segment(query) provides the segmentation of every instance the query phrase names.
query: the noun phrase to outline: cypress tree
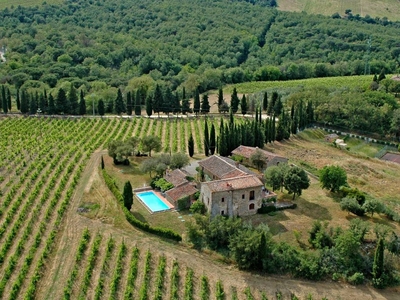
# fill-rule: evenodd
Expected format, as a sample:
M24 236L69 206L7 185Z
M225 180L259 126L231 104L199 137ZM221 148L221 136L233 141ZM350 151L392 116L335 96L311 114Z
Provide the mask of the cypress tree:
M220 107L223 103L224 102L223 95L223 90L221 86L218 91L218 108L220 108Z
M382 68L378 78L378 82L379 82L384 79L386 78L385 73L385 72L384 68Z
M211 127L210 136L210 148L209 146L210 154L213 155L214 155L216 146L216 136L214 124L212 123Z
M20 94L19 89L17 89L16 94L16 100L17 110L20 110L21 106L20 99Z
M272 142L276 140L276 122L275 113L273 116L271 127L271 140Z
M382 276L384 272L384 242L382 238L380 238L376 249L374 258L372 274L373 274L373 282L375 286L379 288L383 288L384 287L384 283L382 279Z
M72 83L70 89L68 96L69 103L70 107L69 113L73 115L77 115L79 113L78 98L75 87L74 87Z
M86 114L86 102L84 96L83 90L81 90L80 93L79 111L79 115L83 116L84 115Z
M152 100L150 96L149 96L147 97L146 98L146 106L145 104L146 109L146 113L148 116L149 118L152 114L153 108L152 104Z
M376 82L377 84L378 80L377 75L375 74L374 73L373 82Z
M105 105L103 100L101 98L98 102L98 113L101 117L102 116L105 114Z
M243 116L247 113L247 110L248 108L246 96L243 94L241 101L241 112Z
M268 96L267 92L264 92L263 102L262 109L265 111L267 111L268 107Z
M183 86L182 95L182 105L181 110L183 114L189 113L190 111L190 102L188 98L186 96L186 91L184 87Z
M123 99L122 93L121 89L118 89L117 94L117 96L115 100L115 106L114 104L115 109L115 113L118 115L121 115L125 110Z
M181 107L179 95L177 90L174 95L173 101L174 100L172 109L173 113L178 114L181 112Z
M168 118L170 113L172 112L173 98L174 97L170 88L168 87L167 86L165 93L164 101L162 107L163 107L162 111L167 114Z
M140 116L141 114L141 96L139 88L136 93L135 102L135 110L134 108L135 114L136 116Z
M231 96L231 109L234 115L238 110L239 102L240 102L239 97L238 98L236 87L235 87Z
M280 115L282 112L283 108L283 104L281 100L281 96L280 98L279 96L275 103L274 108L274 112L276 115Z
M22 114L24 114L28 113L29 109L28 95L27 94L25 90L23 90L21 94L21 105L20 110Z
M307 123L306 124L307 126L313 123L314 121L314 113L312 101L310 101L307 103L306 114L307 117L306 118Z
M1 96L3 112L6 114L8 113L8 107L6 95L5 87L6 86L2 85Z
M124 204L125 208L127 208L130 212L133 202L133 194L132 187L130 181L127 181L124 186L123 195Z
M298 123L298 113L296 109L294 112L294 113L293 117L291 121L291 132L292 134L296 134L297 133Z
M265 234L264 231L261 235L260 240L258 251L258 266L261 270L266 271L265 269L267 258L267 243Z
M192 157L193 157L194 153L194 140L192 134L190 134L188 141L188 148L189 156Z
M10 112L12 108L11 95L9 88L6 89L6 93L7 101L8 109Z
M163 102L163 95L160 86L157 84L155 88L155 90L153 96L152 102L152 106L154 113L157 113L159 118L159 114L161 110L161 106Z
M55 108L55 112L56 114L60 114L64 113L65 114L67 113L67 109L68 107L66 94L64 90L65 89L60 88L56 99Z
M210 141L209 136L208 125L207 120L205 120L204 137L204 151L206 156L209 156L209 151Z
M44 99L44 94L40 94L39 99L38 105L38 109L39 109L44 113L46 108L45 97Z
M127 93L126 102L126 111L127 115L131 116L132 114L132 94L129 90Z
M275 90L272 94L271 100L268 105L267 113L270 114L274 113L275 115L278 114L274 110L275 105L279 97L279 95Z
M206 114L210 112L210 107L209 103L208 96L207 94L204 94L202 98L201 107L201 113L202 113Z
M48 114L50 115L54 115L56 112L54 97L50 93L49 97Z
M196 115L197 116L200 111L200 97L198 88L196 88L194 99L194 106L193 111Z
M36 114L37 110L37 93L35 98L32 94L30 97L29 108L29 113L32 114Z
M104 160L102 155L101 158L101 169L104 169L105 167L105 165Z

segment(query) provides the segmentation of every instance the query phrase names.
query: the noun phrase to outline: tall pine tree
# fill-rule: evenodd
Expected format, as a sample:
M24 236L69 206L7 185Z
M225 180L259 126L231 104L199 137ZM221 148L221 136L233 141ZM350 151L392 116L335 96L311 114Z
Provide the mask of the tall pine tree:
M146 113L149 118L152 114L153 108L152 104L152 100L151 96L147 96L146 99L145 107L146 109Z
M135 114L136 116L140 116L141 114L141 94L139 88L136 93L135 102L135 110L134 108Z
M55 108L55 113L58 114L66 114L68 106L66 94L63 88L60 88L56 99Z
M154 113L157 113L159 118L159 114L161 111L161 105L162 105L164 101L163 98L163 94L161 89L159 85L157 84L154 92L152 102L152 106Z
M124 205L127 210L130 211L133 203L133 194L132 187L130 181L127 181L124 186L123 195Z
M128 116L131 116L132 114L133 108L132 95L131 91L129 91L127 92L126 103L126 112Z
M223 90L221 86L218 91L218 109L219 107L219 110L222 105L224 101L223 96Z
M200 111L200 97L198 88L196 88L194 99L194 106L193 111L196 115L197 116Z
M79 113L78 98L78 96L75 88L72 83L69 92L68 97L70 108L69 114L76 115Z
M115 112L117 115L121 115L125 110L123 98L121 89L118 89L117 96L115 100L115 106L114 104Z
M49 97L48 114L50 115L54 115L56 112L55 102L54 98L52 94L50 94ZM22 105L22 102L21 103Z
M84 97L84 93L82 89L80 92L79 112L79 116L80 115L82 116L86 114L86 102Z
M247 114L248 105L247 104L247 100L245 94L243 94L241 101L241 112L243 116L246 114Z
M209 148L211 156L212 155L214 155L216 147L216 135L215 130L214 123L212 123L210 133L210 144Z
M265 111L266 112L268 108L268 96L267 92L264 92L263 101L262 107L263 111Z
M101 117L102 116L105 114L105 105L103 100L101 98L98 102L98 113Z
M29 112L29 104L28 95L26 91L27 90L22 90L21 95L21 106L20 110L22 114L25 114Z
M209 136L208 125L207 120L205 120L204 137L204 152L206 156L209 156L209 151L210 141Z
M7 102L8 110L11 111L12 107L11 95L10 90L7 86L6 93Z
M238 96L237 93L236 87L235 87L231 96L231 110L234 115L238 110L239 104L240 101Z
M17 110L20 110L21 106L20 99L20 91L21 90L17 89L16 94L16 100Z
M188 152L190 157L193 157L194 153L194 140L192 134L190 134L188 141Z
M204 94L202 98L201 107L201 113L206 114L210 112L210 103L209 105L208 95L206 94Z
M3 85L2 84L1 91L1 98L3 111L6 115L8 112L8 106L7 102L5 86Z

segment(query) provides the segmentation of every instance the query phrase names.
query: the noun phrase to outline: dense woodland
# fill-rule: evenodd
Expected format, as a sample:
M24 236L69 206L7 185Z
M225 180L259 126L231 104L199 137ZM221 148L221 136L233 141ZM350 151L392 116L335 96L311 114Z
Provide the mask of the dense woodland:
M206 6L203 1L138 1L70 0L59 6L45 4L41 6L28 8L18 7L3 10L0 14L0 45L5 53L6 61L0 64L0 81L22 89L36 88L49 89L61 86L67 81L89 93L97 100L101 97L107 102L111 88L120 88L133 91L144 82L154 90L154 82L160 82L174 90L185 88L191 96L197 87L202 92L225 84L256 80L275 80L371 73L378 73L383 69L388 73L395 73L399 65L400 47L398 39L400 32L400 24L373 19L375 24L371 24L361 17L344 18L316 16L299 13L280 12L266 4L272 1L208 1Z

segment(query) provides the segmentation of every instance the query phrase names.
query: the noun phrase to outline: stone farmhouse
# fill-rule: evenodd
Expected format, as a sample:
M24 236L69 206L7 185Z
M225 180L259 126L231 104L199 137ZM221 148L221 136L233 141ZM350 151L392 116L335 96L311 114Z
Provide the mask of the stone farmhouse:
M276 166L281 163L287 163L288 159L271 152L261 149L257 147L252 147L240 145L240 146L233 150L231 154L236 155L243 157L246 164L251 165L250 159L253 154L257 151L261 151L264 156L265 156L266 162L266 168L273 166Z
M200 172L202 176L200 199L205 205L211 216L221 215L234 216L243 216L256 214L258 209L262 204L262 200L266 195L265 189L263 184L259 177L245 167L228 158L214 155L203 160L198 163L201 169Z

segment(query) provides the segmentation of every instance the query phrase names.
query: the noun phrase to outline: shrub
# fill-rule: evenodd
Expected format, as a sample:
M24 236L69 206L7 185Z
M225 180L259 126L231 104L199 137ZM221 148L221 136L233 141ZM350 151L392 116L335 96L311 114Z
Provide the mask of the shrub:
M268 213L277 211L277 207L276 209L275 205L264 205L260 207L257 211L257 213L262 214L268 214Z
M351 276L347 278L347 280L350 284L355 285L363 284L365 279L364 274L360 273L361 272L356 272Z
M341 209L355 214L359 216L363 216L365 214L365 210L363 208L355 198L347 197L346 197L341 200L340 205Z

